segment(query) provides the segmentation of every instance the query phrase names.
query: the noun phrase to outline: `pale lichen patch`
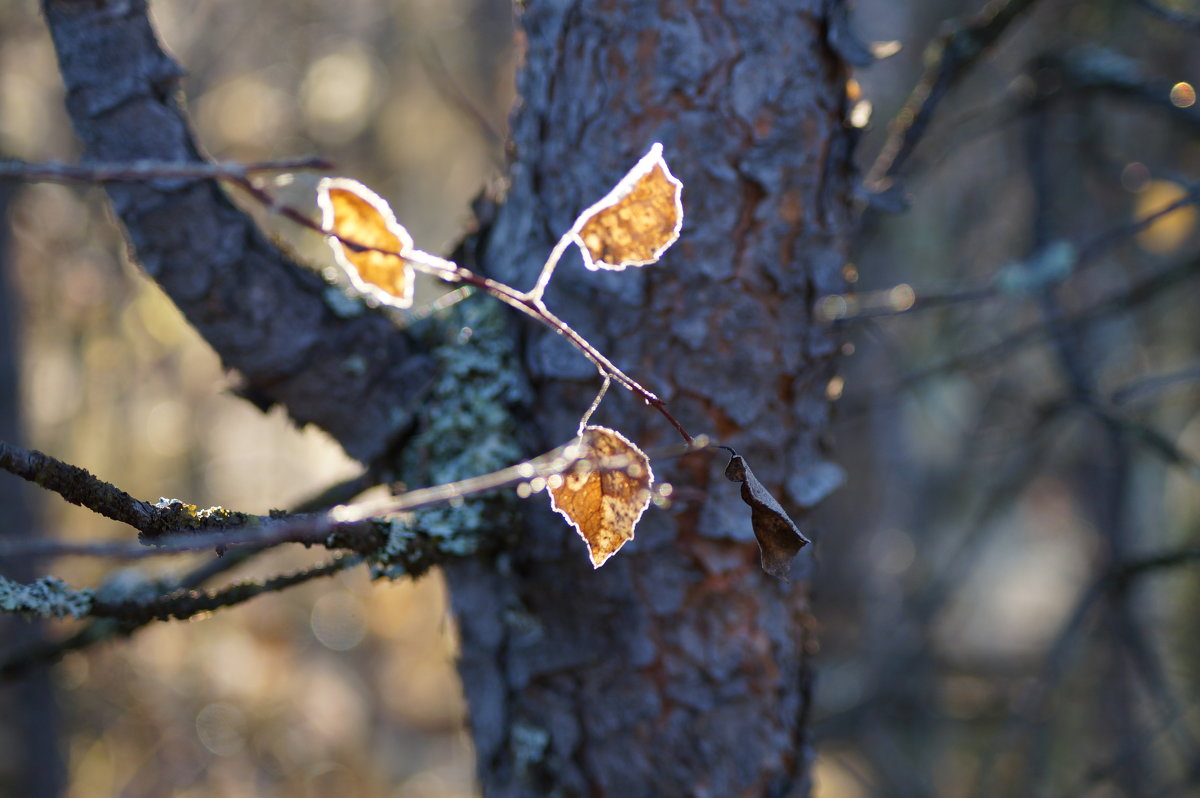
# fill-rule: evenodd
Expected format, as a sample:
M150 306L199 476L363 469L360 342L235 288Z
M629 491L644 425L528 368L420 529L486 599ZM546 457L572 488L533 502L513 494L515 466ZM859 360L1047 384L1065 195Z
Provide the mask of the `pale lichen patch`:
M30 584L23 584L0 576L0 610L9 613L19 613L46 618L84 617L90 612L93 601L93 592L89 589L74 589L57 577L45 576Z
M517 364L506 311L489 297L480 296L464 300L446 310L431 334L439 372L422 407L419 429L406 447L401 464L405 483L412 485L440 485L499 470L521 460L524 453L518 444L512 409L526 398L526 389ZM415 537L422 535L432 539L439 551L460 556L477 552L487 535L513 526L506 522L514 502L506 493L464 498L453 505L422 510L391 522L388 543L372 563L374 576L394 578L405 574L400 554L411 549Z

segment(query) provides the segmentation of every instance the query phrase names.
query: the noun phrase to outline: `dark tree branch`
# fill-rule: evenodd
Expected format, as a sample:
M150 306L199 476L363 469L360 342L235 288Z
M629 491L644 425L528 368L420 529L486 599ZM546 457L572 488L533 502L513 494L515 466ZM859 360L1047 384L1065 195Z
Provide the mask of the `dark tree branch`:
M995 342L961 354L951 356L940 362L912 372L893 383L873 390L873 395L887 400L931 378L961 370L996 365L1028 346L1042 341L1054 331L1044 323L1037 323L1007 334ZM1077 330L1120 313L1127 312L1200 275L1200 259L1188 258L1169 266L1134 283L1126 289L1115 293L1078 313L1060 320L1056 324L1069 330ZM846 406L844 412L862 412L863 406Z
M279 592L315 579L329 576L357 565L363 561L361 557L352 555L339 555L328 562L288 574L273 577L262 582L241 582L213 592L182 590L144 600L132 599L109 601L98 598L94 601L89 616L114 620L126 624L140 624L154 620L184 620L200 614L234 606L266 593Z
M1183 195L1159 209L1113 227L1078 245L1061 240L1046 241L1021 262L1009 264L996 271L986 285L942 293L922 293L904 285L878 291L861 291L823 297L819 309L824 320L845 323L860 320L902 315L978 302L1003 296L1023 296L1029 289L1040 289L1062 283L1100 262L1101 257L1172 213L1200 202L1200 181L1187 187ZM904 301L899 302L894 299L897 289L906 289ZM1052 333L1055 325L1047 323L1040 326ZM1062 263L1047 264L1051 258Z
M1144 422L1120 415L1094 401L1086 400L1078 403L1107 425L1121 431L1159 457L1168 464L1179 468L1194 480L1200 481L1200 463L1159 430Z
M1117 564L1107 574L1107 580L1119 588L1126 588L1134 581L1159 571L1179 568L1186 566L1200 564L1200 546L1192 545L1131 559Z
M435 87L441 90L443 97L449 105L460 112L471 121L482 137L490 145L488 149L489 155L497 166L504 167L503 154L507 133L466 92L460 83L450 71L442 58L435 42L431 40L417 50L421 64L426 74Z
M222 554L235 548L247 547L260 550L289 543L355 551L361 554L375 553L386 543L386 532L371 521L340 522L324 515L306 515L275 518L256 516L250 524L224 529L218 532L204 531L165 534L152 539L149 546L123 542L82 543L43 539L0 543L0 560L72 556L80 556L130 560L192 553L214 549Z
M1068 96L1080 93L1096 93L1130 100L1164 113L1193 130L1200 128L1200 105L1180 106L1170 100L1172 82L1146 75L1136 61L1117 52L1089 49L1065 53L1047 53L1034 61L1034 74L1053 75L1054 79L1047 81L1043 78L1043 94L1038 100L1050 99L1060 94Z
M1110 397L1111 404L1120 405L1155 396L1167 390L1182 385L1187 385L1200 381L1200 363L1178 371L1145 377L1127 384L1113 391Z
M67 653L84 649L120 636L128 636L150 623L149 619L141 623L117 623L110 620L97 620L93 619L78 632L55 640L41 639L17 648L0 657L0 682L37 666L56 663ZM194 590L216 577L242 565L268 549L246 546L232 549L186 572L174 580L175 590ZM295 512L314 512L328 509L332 505L347 501L378 482L369 478L369 471L360 476L331 486L317 495L301 502L294 508Z
M361 556L343 555L319 565L259 582L244 582L211 592L196 591L183 584L176 590L142 599L94 600L89 616L93 618L82 630L59 641L40 640L0 654L0 682L19 677L33 667L58 662L66 653L87 648L118 636L125 636L156 620L184 619L222 608L235 606L265 593L278 592L315 579L331 575L361 563Z
M885 192L900 173L927 129L940 102L977 61L993 46L1010 24L1033 6L1037 0L993 0L981 12L967 20L947 23L945 32L927 48L927 54L932 56L928 67L902 109L889 126L889 135L863 181L871 191Z
M299 424L314 423L330 432L353 457L368 462L384 454L411 432L416 406L433 377L434 361L416 351L413 341L381 314L370 312L348 318L326 302L327 284L316 274L287 259L213 183L182 180L108 185L107 191L144 270L161 285L189 321L243 380L242 393L262 407L280 403ZM146 1L81 3L64 0L44 0L43 6L67 92L67 108L84 147L84 162L115 163L138 161L206 165L178 99L177 89L182 70L162 49L146 15Z
M1191 32L1200 33L1200 15L1191 14L1164 6L1155 0L1135 0L1136 4L1156 16L1168 22L1176 28L1182 28Z
M16 160L0 160L0 180L9 180L31 182L141 183L159 180L208 181L226 179L245 179L255 173L309 170L328 170L334 168L330 162L320 158L303 158L250 164L224 163L176 163L145 161L129 163L96 163L75 165L58 163L33 163Z
M189 520L183 504L177 502L155 505L136 499L117 487L97 478L82 468L65 463L35 450L28 450L0 440L0 468L58 494L71 503L85 507L103 516L129 525L150 539L187 526L208 528L243 524L250 517L243 514L226 512L213 515L203 522L194 516Z

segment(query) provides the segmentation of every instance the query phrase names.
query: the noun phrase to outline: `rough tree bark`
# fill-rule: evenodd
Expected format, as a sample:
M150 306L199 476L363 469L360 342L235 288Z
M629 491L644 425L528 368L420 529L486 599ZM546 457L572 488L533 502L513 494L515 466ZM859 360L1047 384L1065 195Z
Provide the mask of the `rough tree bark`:
M522 100L513 120L511 189L475 249L480 268L519 287L528 287L555 238L657 139L685 185L686 231L663 265L600 277L565 264L551 288L548 302L621 366L659 392L692 432L710 432L739 450L793 511L813 504L832 484L821 453L836 342L812 317L815 297L839 289L850 220L842 63L828 43L830 16L845 13L839 0L645 3L634 0L536 0L519 13L526 58L518 81ZM812 755L807 729L813 641L803 554L789 586L760 572L746 510L711 456L697 455L654 467L678 488L674 509L647 513L634 543L599 571L591 571L576 535L539 503L527 503L516 546L447 567L462 636L461 665L484 788L488 795L806 795ZM262 404L282 403L297 421L321 424L358 458L373 461L417 438L434 417L417 406L440 364L415 339L372 314L344 319L329 305L321 282L285 260L212 185L161 182L109 190L138 258ZM195 160L199 156L174 93L180 70L158 48L141 0L45 1L75 124L92 160ZM522 327L517 352L531 388L515 422L520 436L544 446L569 439L598 382L589 365L547 332ZM670 441L670 431L656 414L616 396L602 408L603 419L645 446Z
M685 233L662 266L591 278L579 267L559 273L548 299L577 329L665 398L690 430L711 431L785 488L792 507L811 504L827 480L819 440L829 414L825 395L835 343L812 319L813 297L839 287L848 223L842 66L826 44L828 4L784 1L660 3L543 1L529 4L520 20L527 44L513 128L512 185L482 255L489 272L514 285L529 285L546 251L583 205L600 196L653 140L663 141L673 169L684 183ZM806 795L810 751L806 737L811 636L802 567L790 587L763 575L736 487L719 477L725 461L698 456L656 468L686 496L671 513L651 512L640 525L636 545L594 573L560 520L537 503L526 515L526 534L501 571L479 561L447 567L464 643L461 666L485 788L494 795L641 795ZM524 357L538 393L532 421L546 445L569 438L596 385L595 374L552 333L536 329L527 336ZM631 402L610 401L601 417L645 445L670 442L672 431L653 414Z

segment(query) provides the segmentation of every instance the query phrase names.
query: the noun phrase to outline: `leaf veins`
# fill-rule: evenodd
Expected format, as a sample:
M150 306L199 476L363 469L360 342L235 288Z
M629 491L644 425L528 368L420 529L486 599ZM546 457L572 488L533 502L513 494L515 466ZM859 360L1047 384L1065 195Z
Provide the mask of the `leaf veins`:
M654 264L679 237L683 218L682 183L672 175L662 155L662 145L656 142L648 152L605 197L584 211L578 218L569 233L579 246L588 269L622 270L627 267Z
M348 178L324 178L318 186L318 204L322 211L322 227L332 233L327 239L339 265L343 268L358 291L384 304L401 308L411 307L413 300L414 269L402 256L412 251L413 241L405 228L398 223L387 201L362 184Z
M561 484L549 486L551 507L558 512L576 529L587 545L593 567L598 568L629 540L633 539L635 528L650 501L653 476L648 457L635 445L615 430L597 426L588 426L563 452L569 457L577 458L572 466L562 474Z

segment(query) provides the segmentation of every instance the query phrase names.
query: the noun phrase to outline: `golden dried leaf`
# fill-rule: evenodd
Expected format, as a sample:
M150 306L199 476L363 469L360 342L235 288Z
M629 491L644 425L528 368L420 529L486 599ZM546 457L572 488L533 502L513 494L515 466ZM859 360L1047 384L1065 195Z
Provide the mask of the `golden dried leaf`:
M575 450L576 463L562 476L562 483L548 489L552 508L561 514L578 532L588 546L592 564L597 569L628 541L634 537L634 529L651 500L652 472L647 456L635 445L616 431L598 426L588 426L567 450Z
M414 268L401 257L412 249L413 242L405 228L398 223L388 203L373 191L356 181L344 178L325 178L321 182L318 189L318 204L322 211L322 226L334 234L327 239L338 263L346 272L357 290L381 303L402 308L411 307L413 299ZM348 244L374 248L358 250Z
M584 211L575 222L571 231L584 256L585 265L590 269L622 270L628 266L643 266L657 262L666 249L678 239L683 220L682 183L672 175L662 155L662 145L656 142L650 150L617 185L608 195Z

